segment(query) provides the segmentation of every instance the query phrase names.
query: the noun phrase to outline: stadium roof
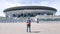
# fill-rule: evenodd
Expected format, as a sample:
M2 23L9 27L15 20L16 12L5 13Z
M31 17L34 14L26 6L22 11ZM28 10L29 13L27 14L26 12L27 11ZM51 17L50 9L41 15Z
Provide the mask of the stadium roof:
M20 10L31 9L40 9L45 10L49 10L58 11L54 8L45 6L16 6L18 7L13 7L5 9L3 12L13 11L16 10Z

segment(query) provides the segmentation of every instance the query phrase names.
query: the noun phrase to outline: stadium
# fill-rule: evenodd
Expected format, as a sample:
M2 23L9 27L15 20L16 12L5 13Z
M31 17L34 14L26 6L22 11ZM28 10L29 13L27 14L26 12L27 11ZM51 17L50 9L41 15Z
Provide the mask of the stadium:
M38 15L46 15L44 14L50 15L54 15L55 14L57 10L54 8L42 6L22 6L18 7L14 7L10 8L4 10L4 12L8 18L9 16L12 17L29 17L27 16L31 17L34 17Z
M0 23L1 22L25 22L29 16L31 18L32 22L41 21L60 21L60 16L56 16L55 14L57 11L57 9L51 7L43 6L18 6L16 7L12 7L8 8L3 11L4 12L6 17L1 17Z

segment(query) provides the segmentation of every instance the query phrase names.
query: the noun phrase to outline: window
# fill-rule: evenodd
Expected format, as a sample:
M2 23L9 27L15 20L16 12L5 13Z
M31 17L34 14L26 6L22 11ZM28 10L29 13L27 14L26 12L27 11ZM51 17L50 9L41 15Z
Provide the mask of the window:
M54 15L51 13L47 13L47 15Z
M17 16L20 17L20 15Z
M16 17L15 13L14 15L13 13L13 17Z
M20 15L23 16L23 14Z
M26 14L24 14L24 17L26 17Z
M33 14L30 14L30 17L33 17Z

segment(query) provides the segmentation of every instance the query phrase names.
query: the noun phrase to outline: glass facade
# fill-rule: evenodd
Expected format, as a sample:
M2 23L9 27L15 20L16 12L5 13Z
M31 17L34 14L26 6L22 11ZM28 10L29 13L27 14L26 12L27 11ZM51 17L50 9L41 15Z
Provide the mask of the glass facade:
M28 13L29 14L13 14L13 17L34 17L35 15L36 14L32 14Z
M16 17L15 13L14 15L13 13L13 17Z
M38 15L45 15L45 13L29 13L25 14L21 13L23 14L13 14L13 17L34 17ZM46 14L49 15L53 15L51 14Z

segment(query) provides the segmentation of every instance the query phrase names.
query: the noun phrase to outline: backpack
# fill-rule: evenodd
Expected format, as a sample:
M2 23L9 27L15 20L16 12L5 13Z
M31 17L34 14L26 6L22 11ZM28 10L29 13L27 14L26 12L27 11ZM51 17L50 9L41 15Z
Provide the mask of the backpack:
M27 24L29 24L30 26L31 21L29 20L28 19Z

